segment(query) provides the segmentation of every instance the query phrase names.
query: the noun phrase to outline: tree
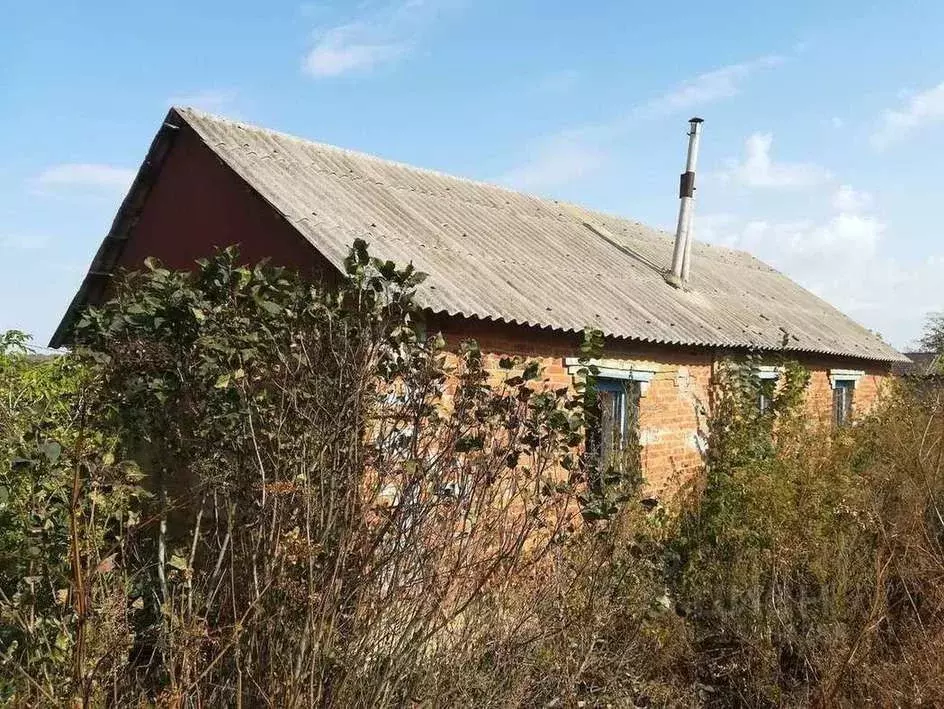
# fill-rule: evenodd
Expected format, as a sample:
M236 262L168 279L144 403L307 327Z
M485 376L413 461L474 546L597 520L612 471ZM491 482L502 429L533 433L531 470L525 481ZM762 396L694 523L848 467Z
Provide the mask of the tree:
M924 350L939 353L944 353L944 312L936 312L928 315L926 319L924 331L919 341L920 346Z

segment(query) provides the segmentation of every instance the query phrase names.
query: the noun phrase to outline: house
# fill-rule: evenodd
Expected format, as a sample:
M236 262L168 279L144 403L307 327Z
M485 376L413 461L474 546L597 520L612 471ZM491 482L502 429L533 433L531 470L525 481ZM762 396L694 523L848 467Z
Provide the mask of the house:
M894 376L912 380L934 380L944 379L944 355L936 352L910 352L905 354L910 362L897 362L893 364L892 372Z
M354 239L365 238L374 255L415 266L430 275L418 294L432 327L441 330L450 344L474 337L494 364L506 353L539 358L554 385L572 383L582 329L593 325L606 335L606 358L598 363L611 411L609 437L619 441L635 425L647 478L653 487L700 467L702 460L698 407L708 400L708 386L719 358L728 353L789 351L812 371L808 403L813 414L845 421L853 407L864 411L876 399L894 364L908 360L865 328L748 253L697 243L690 247L690 278L685 288L674 287L665 277L673 258L674 237L633 221L328 146L182 108L170 109L132 186L50 344L66 344L72 323L83 306L101 300L116 269L135 267L151 255L173 268L187 268L217 247L237 243L247 261L264 258L311 273L338 270ZM776 368L767 366L760 376L776 378Z

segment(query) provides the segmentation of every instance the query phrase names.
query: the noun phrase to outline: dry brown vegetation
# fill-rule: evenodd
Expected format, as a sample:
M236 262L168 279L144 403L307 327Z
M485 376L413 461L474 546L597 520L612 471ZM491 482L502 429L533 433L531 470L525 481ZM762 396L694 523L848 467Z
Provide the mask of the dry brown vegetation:
M456 370L447 370L439 341L422 333L412 301L416 273L371 260L359 246L349 258L349 283L338 292L312 289L271 268L240 268L229 252L205 263L194 276L152 268L129 281L114 302L88 315L78 334L84 347L68 357L37 362L18 352L16 336L6 336L0 361L0 556L0 698L10 705L165 706L900 706L944 704L944 398L940 390L894 390L872 415L843 430L814 430L798 415L806 373L791 363L768 413L755 412L757 383L750 360L723 367L715 384L706 473L670 508L644 509L636 471L598 473L590 456L575 454L596 417L593 387L551 391L536 365L508 359L504 384L492 387L474 343L465 345Z

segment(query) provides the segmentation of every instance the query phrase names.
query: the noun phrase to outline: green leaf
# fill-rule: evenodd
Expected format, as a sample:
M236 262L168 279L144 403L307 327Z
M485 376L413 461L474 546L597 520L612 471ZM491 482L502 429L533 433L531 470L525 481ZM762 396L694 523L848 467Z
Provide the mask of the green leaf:
M187 570L188 566L187 561L182 556L176 555L172 555L168 562L169 566L175 569L183 571Z
M472 435L464 436L456 441L455 448L457 452L469 452L475 450L481 450L483 446L484 440L483 436L481 435Z
M47 441L40 446L40 450L50 463L56 463L60 458L62 451L61 445L55 441Z
M227 388L231 380L231 373L224 373L218 377L213 387L219 389Z
M539 375L540 369L540 362L532 361L527 364L522 374L523 379L527 381L535 379Z

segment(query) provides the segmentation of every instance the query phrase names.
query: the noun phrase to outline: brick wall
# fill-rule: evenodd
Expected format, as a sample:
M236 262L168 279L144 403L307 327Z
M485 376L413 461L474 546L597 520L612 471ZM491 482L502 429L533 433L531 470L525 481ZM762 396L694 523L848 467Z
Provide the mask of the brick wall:
M807 401L811 416L824 423L831 423L833 392L828 375L831 368L859 369L866 373L856 384L853 399L853 415L868 411L881 394L881 389L891 381L888 366L875 363L861 362L857 363L841 360L809 357L801 360L810 371L811 378L807 394Z
M642 461L648 485L655 492L671 487L701 468L705 419L715 354L711 349L661 346L608 340L603 355L608 360L621 360L655 373L640 402L640 438L642 446ZM573 381L565 365L565 358L578 356L580 335L555 333L542 329L455 318L438 318L430 321L429 329L442 331L449 349L455 349L462 340L476 339L495 378L505 375L497 363L502 356L517 356L540 360L550 385L556 387L573 385ZM832 411L832 390L828 375L831 368L865 370L865 375L858 381L854 397L854 412L865 412L876 400L889 375L887 365L847 359L801 356L797 358L812 372L806 400L812 417L829 424Z
M249 263L268 256L275 263L294 267L305 273L331 277L336 272L294 229L212 153L188 127L179 133L148 198L118 265L128 268L138 267L145 256L154 255L173 268L191 268L195 259L212 253L214 247L239 243L243 259ZM657 346L615 341L606 343L605 357L631 362L655 372L640 405L640 428L643 462L649 484L657 490L701 467L700 438L708 397L714 354L710 349ZM544 329L457 318L431 318L430 330L441 330L452 347L464 339L476 339L499 377L498 359L505 354L540 359L550 384L557 387L573 384L563 359L579 354L580 335L555 333ZM800 358L813 374L808 396L811 416L829 421L833 397L827 373L831 367L866 370L866 374L858 383L854 397L854 412L864 412L875 400L888 373L887 366L836 358Z

